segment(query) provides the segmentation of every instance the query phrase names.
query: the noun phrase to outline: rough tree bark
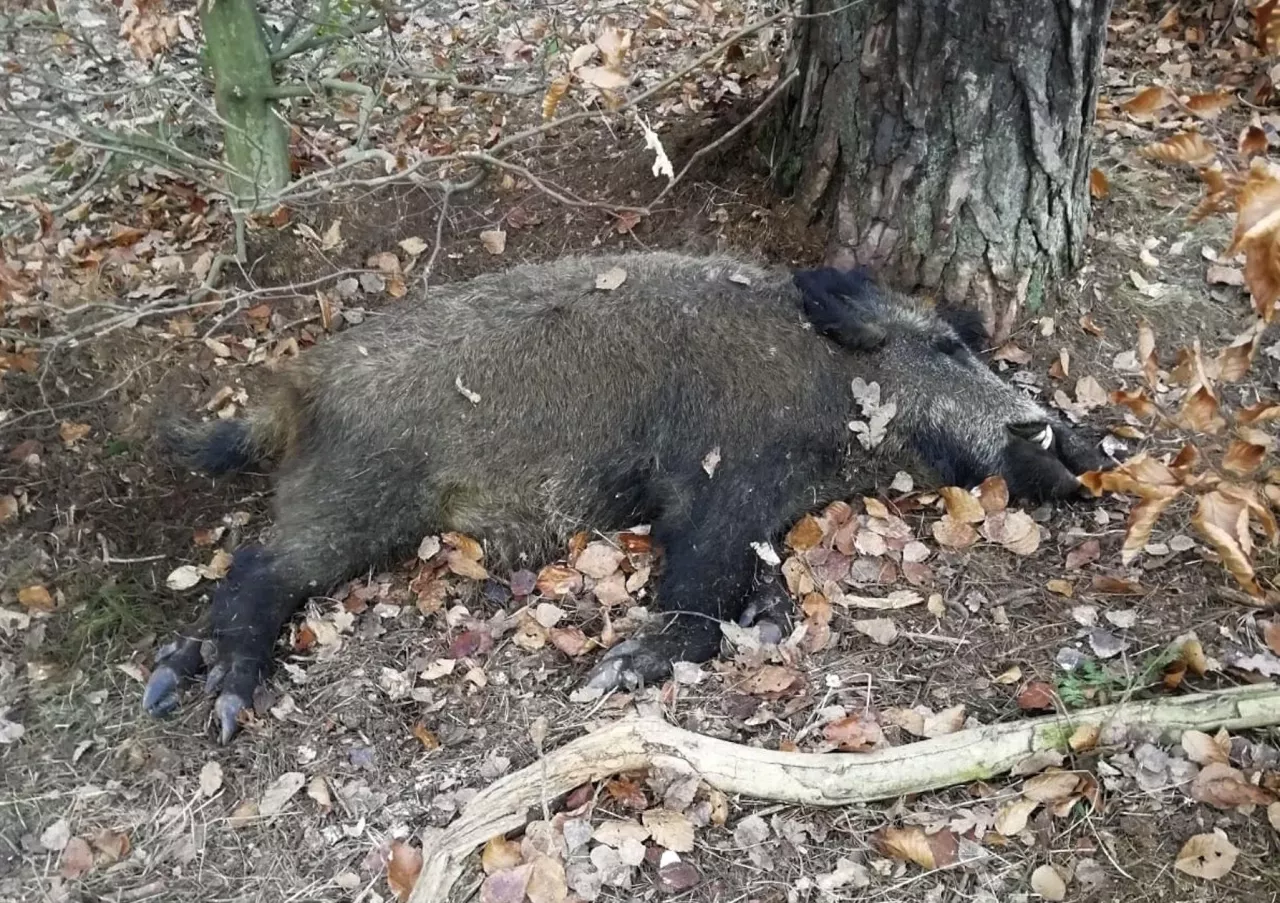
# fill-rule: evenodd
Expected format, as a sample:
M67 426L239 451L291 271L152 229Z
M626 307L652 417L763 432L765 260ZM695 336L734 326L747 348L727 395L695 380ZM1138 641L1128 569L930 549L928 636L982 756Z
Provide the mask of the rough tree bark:
M798 51L803 79L784 113L784 186L794 189L800 209L828 218L832 238L828 256L838 263L868 265L892 285L978 305L997 334L1005 333L1024 304L1034 310L1055 284L1079 265L1089 209L1090 135L1110 0L868 0L809 0L811 17L799 22Z
M264 40L255 0L217 0L200 4L202 28L206 37L206 57L213 75L217 112L224 122L225 162L237 175L228 187L241 205L251 210L270 205L275 193L288 184L290 177L288 130L275 108L273 97L276 90L268 48Z

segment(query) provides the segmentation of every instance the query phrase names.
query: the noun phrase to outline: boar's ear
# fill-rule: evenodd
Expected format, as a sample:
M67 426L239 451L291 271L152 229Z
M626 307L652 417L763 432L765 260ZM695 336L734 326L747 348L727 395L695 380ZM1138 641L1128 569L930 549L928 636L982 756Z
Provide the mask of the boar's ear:
M980 353L986 350L989 337L986 330L981 313L973 309L947 306L940 306L937 310L938 316L955 330L960 340L975 353Z
M844 271L833 268L818 268L794 272L793 280L800 291L804 314L819 332L849 350L873 351L885 342L885 330L878 321L877 310L882 298L878 288L866 269Z

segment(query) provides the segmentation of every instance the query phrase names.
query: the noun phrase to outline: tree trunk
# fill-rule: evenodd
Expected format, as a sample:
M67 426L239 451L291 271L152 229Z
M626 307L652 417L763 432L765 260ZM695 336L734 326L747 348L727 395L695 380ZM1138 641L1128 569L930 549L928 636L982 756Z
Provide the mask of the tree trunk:
M288 130L275 109L272 98L275 87L268 49L264 41L254 0L217 0L201 5L201 21L205 36L207 59L214 78L216 107L224 127L225 162L236 174L228 187L243 208L254 210L271 207L277 192L288 184L290 178Z
M784 168L801 210L830 219L829 258L838 265L868 265L890 285L978 305L996 336L1006 333L1023 305L1035 311L1050 288L1079 265L1089 210L1090 140L1110 0L863 0L809 0L813 17L800 21L798 48L803 80L783 115Z

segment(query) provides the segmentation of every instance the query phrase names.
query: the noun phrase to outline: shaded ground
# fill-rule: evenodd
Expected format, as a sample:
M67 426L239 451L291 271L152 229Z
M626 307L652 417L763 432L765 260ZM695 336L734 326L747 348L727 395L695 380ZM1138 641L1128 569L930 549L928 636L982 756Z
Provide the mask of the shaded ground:
M320 643L295 626L258 714L232 747L218 748L207 731L207 706L191 693L176 717L159 723L140 717L140 683L157 642L203 604L209 582L182 593L166 589L165 578L179 564L201 564L268 526L267 481L257 477L211 482L177 472L154 457L146 438L156 411L203 406L225 386L253 393L262 372L242 343L324 340L315 294L301 289L271 302L264 329L239 316L221 324L225 355L199 338L216 320L196 315L194 336L171 338L124 330L74 353L60 371L56 405L83 404L45 417L35 376L6 375L4 406L32 417L6 430L0 490L24 494L28 507L0 533L4 610L18 612L17 590L38 582L54 592L55 612L26 624L0 622L0 710L26 730L20 742L0 746L0 899L376 900L390 895L383 875L388 844L450 821L474 791L537 758L536 734L548 749L579 735L584 724L639 709L714 736L772 747L820 748L823 726L845 712L962 705L973 722L1019 718L1018 691L1036 678L1095 702L1120 698L1159 681L1161 651L1176 637L1194 630L1210 656L1256 644L1256 622L1200 545L1147 556L1127 570L1118 565L1126 512L1119 501L1033 513L1043 528L1039 551L1024 558L986 542L960 553L937 549L928 528L936 516L903 505L903 519L932 550L922 594L942 595L941 617L920 606L891 613L900 635L879 646L851 626L867 613L836 608L829 646L800 660L803 682L769 697L744 691L749 665L713 662L697 685L672 685L598 705L569 699L594 657L522 647L505 618L518 608L503 586L449 578L446 599L423 603L417 564L389 569L310 603L308 619L335 632ZM978 783L909 800L825 812L730 800L728 827L700 827L692 861L703 880L675 900L818 900L814 882L845 857L867 866L867 887L837 889L835 899L1006 900L1028 895L1031 870L1049 862L1069 878L1070 899L1273 900L1280 896L1279 836L1260 814L1215 809L1189 799L1183 753L1137 742L1087 753L1069 764L1097 775L1107 801L1099 810L1082 803L1057 818L1042 809L1012 838L990 831L995 811L1017 795L1018 782ZM1215 345L1239 331L1247 308L1238 290L1206 285L1200 248L1224 248L1228 227L1219 219L1187 227L1185 194L1168 188L1169 177L1133 155L1140 139L1116 133L1099 137L1099 166L1110 174L1111 194L1096 207L1089 265L1054 315L1054 333L1030 323L1014 339L1035 357L1019 371L1049 395L1048 362L1068 347L1073 375L1091 373L1112 389L1114 356L1132 347L1136 319L1147 317L1169 350L1198 336ZM601 209L567 209L526 184L496 181L454 200L431 280L455 280L500 265L618 247L737 248L787 263L819 260L823 235L771 195L765 168L739 143L680 186L660 212L627 234ZM293 227L253 234L248 279L259 286L301 282L366 261L412 237L434 241L439 198L401 190L349 197L294 212L320 236L340 217L345 242L322 253ZM633 140L586 128L554 137L521 162L586 199L620 202L653 194L652 157ZM873 831L903 822L977 833L983 859L927 873L872 849ZM1236 868L1218 883L1199 882L1171 868L1188 836L1222 827L1242 853ZM1068 677L1057 663L1064 647L1092 655L1087 618L1112 627L1127 646L1092 681ZM675 164L728 127L722 110L681 121L664 137ZM277 818L251 815L242 807L287 772L303 772L309 783ZM70 880L48 834L64 818L72 835L94 839L94 867ZM1156 302L1136 291L1129 275L1147 238L1158 238L1159 278L1173 288ZM1255 732L1233 745L1233 762L1276 773L1275 732ZM601 610L588 595L558 602L567 623L599 636ZM654 864L645 863L625 887L604 887L599 900L656 898ZM747 851L735 826L755 813L771 828L762 850ZM381 291L342 297L324 288L355 320L387 299ZM1112 595L1093 588L1100 574L1138 580L1136 595ZM1276 361L1265 359L1252 376L1254 391L1274 396ZM1117 65L1107 88L1122 96L1144 78ZM501 256L485 251L478 233L501 226L508 234ZM1069 569L1067 554L1097 539L1098 557ZM68 444L59 433L63 419L89 425L88 436ZM1238 680L1215 674L1183 681L1186 690ZM907 587L894 568L891 587L863 579L859 593ZM491 651L470 643L480 624L495 639ZM461 655L453 673L428 677L437 662ZM1072 582L1072 599L1045 588L1053 578ZM1086 312L1106 333L1096 338L1077 325ZM633 815L603 792L601 810ZM221 768L217 786L200 776L213 761ZM912 739L898 728L885 728L891 743ZM197 533L225 527L211 546Z

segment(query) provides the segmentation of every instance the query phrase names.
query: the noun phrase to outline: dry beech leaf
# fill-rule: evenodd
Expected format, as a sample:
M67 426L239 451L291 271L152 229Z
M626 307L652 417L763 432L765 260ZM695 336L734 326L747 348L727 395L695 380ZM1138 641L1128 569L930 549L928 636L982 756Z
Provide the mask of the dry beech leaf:
M1224 565L1241 586L1252 595L1260 597L1264 594L1254 578L1254 570L1251 560L1252 544L1249 532L1250 509L1245 502L1229 496L1220 490L1214 490L1199 497L1198 504L1192 519L1192 524L1217 552Z
M1097 168L1093 168L1090 173L1089 182L1089 188L1091 197L1096 200L1101 200L1106 198L1109 194L1110 187L1108 178L1103 171Z
M955 520L948 514L932 525L932 533L936 541L941 545L948 548L957 549L967 548L976 543L979 537L977 532L971 524Z
M1240 409L1235 414L1236 422L1242 424L1250 424L1273 421L1280 418L1280 404L1264 402L1257 403Z
M979 529L984 537L1021 556L1029 556L1036 552L1040 543L1039 528L1028 514L1023 511L1014 510L992 513Z
M1159 366L1155 350L1156 346L1155 334L1149 322L1143 321L1139 326L1137 340L1137 356L1140 369L1148 386L1153 389L1157 387Z
M1185 730L1181 738L1181 745L1191 761L1203 766L1212 763L1226 764L1228 760L1230 741L1224 729L1215 737L1197 730Z
M407 843L397 840L392 842L388 855L387 868L387 879L389 887L401 903L407 901L423 864L421 851Z
M1009 493L1007 483L1004 478L998 475L988 477L974 490L974 494L983 508L988 514L1004 510L1008 507L1009 499Z
M1129 408L1139 418L1146 419L1158 415L1159 409L1148 395L1145 389L1139 387L1132 390L1118 390L1111 393L1109 398L1113 404L1122 405Z
M890 645L897 639L898 631L895 622L889 618L875 618L871 619L857 619L852 622L854 629L868 637L874 642L880 645Z
M1240 155L1246 159L1266 153L1269 145L1267 135L1263 129L1255 125L1249 125L1242 130L1238 138L1238 150Z
M797 551L804 551L816 547L822 540L824 531L821 524L813 515L804 515L791 529L785 537L785 545Z
M986 518L986 511L976 497L968 491L959 487L951 486L941 487L939 492L943 499L947 513L953 520L963 523L980 523Z
M1040 806L1040 801L1020 797L1005 804L997 813L994 824L995 831L1005 836L1013 836L1020 833L1025 829L1029 818L1036 808Z
M927 835L921 826L909 826L904 828L888 827L876 832L872 839L873 844L882 854L899 860L913 862L926 870L933 870L954 864L957 859L958 841L955 834L946 829Z
M615 91L625 87L630 83L630 79L625 75L605 67L591 66L584 66L577 70L576 75L586 83L603 90Z
M1246 805L1267 805L1275 800L1275 795L1261 787L1248 783L1240 771L1224 763L1215 761L1203 766L1191 784L1190 793L1194 799L1222 809L1230 809Z
M858 715L850 715L831 722L824 726L823 733L825 739L838 745L839 749L846 752L864 752L870 750L883 741L883 733L879 725L874 721L862 718Z
M1265 446L1237 439L1232 441L1224 455L1221 466L1226 470L1239 476L1245 476L1260 468L1268 449Z
M1049 771L1027 778L1023 788L1023 797L1041 802L1057 802L1065 799L1074 793L1079 783L1079 775L1073 772Z
M742 691L750 695L769 697L776 697L784 694L803 683L803 675L796 670L778 665L764 665L748 677L741 686Z
M1185 427L1191 430L1209 435L1216 435L1226 426L1226 422L1219 412L1220 408L1219 401L1206 386L1200 385L1193 391L1188 393L1184 399L1179 412L1179 421Z
M1143 551L1148 544L1154 526L1163 512L1179 493L1175 488L1163 497L1148 497L1143 499L1131 511L1127 521L1126 531L1121 552L1121 563L1127 566Z
M1220 829L1213 832L1195 835L1188 839L1179 852L1174 864L1178 870L1195 877L1211 880L1219 879L1231 871L1240 852Z
M505 839L501 836L496 836L488 841L483 848L481 856L481 863L483 871L488 875L501 870L512 869L519 865L522 860L521 847L519 842Z
M1280 655L1280 620L1271 620L1263 624L1263 638L1270 651L1277 655Z
M1121 105L1121 109L1133 116L1148 116L1176 102L1176 98L1168 89L1161 86L1150 86Z
M1212 92L1191 95L1186 102L1187 108L1194 114L1203 119L1214 119L1235 101L1234 95L1226 92Z
M1181 132L1163 141L1151 143L1140 149L1139 153L1146 158L1168 163L1180 163L1196 166L1208 165L1217 156L1214 148L1199 132Z
M286 805L296 792L301 789L305 782L305 776L300 772L286 772L278 777L264 792L258 804L258 814L264 818L276 815L283 810Z

